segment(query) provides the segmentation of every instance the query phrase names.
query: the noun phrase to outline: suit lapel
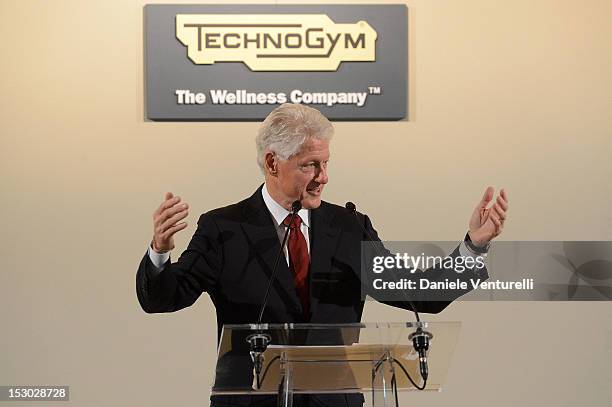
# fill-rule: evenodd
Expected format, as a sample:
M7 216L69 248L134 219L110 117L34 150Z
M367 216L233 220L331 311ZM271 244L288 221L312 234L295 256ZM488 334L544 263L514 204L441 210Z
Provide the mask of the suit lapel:
M317 320L314 318L319 302L319 293L315 291L325 282L321 281L328 278L331 266L331 260L337 249L337 244L340 234L340 229L333 227L331 223L333 216L324 202L320 207L311 211L311 221L312 225L311 232L311 251L310 249L311 260L309 276L310 294L311 320Z
M260 187L249 199L245 211L246 222L242 224L243 230L249 241L250 249L267 278L263 284L262 299L265 294L268 282L272 275L277 255L280 249L280 244L277 232L270 214L267 209L263 200ZM299 314L302 314L302 307L294 285L293 277L287 265L285 256L282 253L278 263L278 268L275 280L272 287L278 294L284 303L289 307L289 311Z

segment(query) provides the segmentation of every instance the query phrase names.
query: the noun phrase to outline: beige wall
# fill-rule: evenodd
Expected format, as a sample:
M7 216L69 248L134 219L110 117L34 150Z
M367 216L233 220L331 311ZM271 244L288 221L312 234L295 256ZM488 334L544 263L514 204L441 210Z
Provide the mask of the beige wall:
M151 214L167 189L181 195L191 204L190 227L178 237L178 248L185 248L200 212L241 199L255 189L261 180L253 158L256 123L152 123L143 121L143 54L142 1L30 1L4 0L0 3L0 169L1 177L0 246L2 269L0 276L0 384L70 384L73 406L207 405L215 354L214 309L205 295L194 307L172 315L146 315L137 306L133 274L151 236ZM511 207L504 240L611 240L612 62L611 1L566 1L410 0L410 121L387 123L337 123L330 182L325 198L341 203L351 199L370 215L386 240L457 239L464 233L468 217L486 184L508 187ZM611 303L472 303L457 303L431 320L462 320L463 330L444 392L402 395L403 403L426 402L428 406L609 405L612 353ZM364 319L398 321L412 318L405 312L377 304L368 304Z

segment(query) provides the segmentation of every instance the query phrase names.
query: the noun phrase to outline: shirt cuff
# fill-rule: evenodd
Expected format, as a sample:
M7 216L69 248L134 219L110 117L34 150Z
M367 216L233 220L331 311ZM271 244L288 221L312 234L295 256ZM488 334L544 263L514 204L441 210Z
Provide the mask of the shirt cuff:
M466 244L464 240L463 242L460 243L459 248L459 253L462 257L467 258L471 258L475 260L477 257L481 257L485 260L488 254L489 253L475 253L470 250Z
M148 251L148 255L157 272L161 272L163 269L165 264L170 258L170 252L159 253L152 249L149 244Z

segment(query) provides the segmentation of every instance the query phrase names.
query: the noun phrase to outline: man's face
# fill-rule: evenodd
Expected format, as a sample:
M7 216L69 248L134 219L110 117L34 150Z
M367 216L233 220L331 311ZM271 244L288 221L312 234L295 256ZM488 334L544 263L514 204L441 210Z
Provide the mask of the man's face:
M313 209L319 207L321 203L321 197L324 186L328 182L327 167L330 155L329 148L329 141L314 138L310 138L302 146L299 152L290 157L288 160L277 160L276 187L277 199L282 199L281 205L288 209L295 200L300 200L303 208L308 209Z

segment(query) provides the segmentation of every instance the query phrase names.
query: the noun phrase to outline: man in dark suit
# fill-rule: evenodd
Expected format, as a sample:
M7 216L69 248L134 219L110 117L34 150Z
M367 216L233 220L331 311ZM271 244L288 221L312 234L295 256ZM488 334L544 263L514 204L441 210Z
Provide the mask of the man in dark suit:
M322 191L328 180L329 143L333 132L332 124L316 110L302 105L284 104L273 111L263 122L257 137L258 163L265 176L265 183L250 197L238 203L210 211L199 218L198 227L188 246L176 263L171 263L169 253L174 247L173 235L187 226L183 220L188 216L188 205L169 193L154 214L154 238L137 271L137 295L142 308L149 313L177 311L193 304L204 291L209 294L216 308L218 335L224 324L256 323L259 310L286 227L291 228L284 258L280 262L263 318L263 322L347 323L360 321L364 304L362 297L360 275L361 259L360 254L361 242L369 239L363 228L377 240L377 234L367 216L359 213L356 217L344 208L321 200ZM503 189L492 207L487 208L494 195L490 186L470 219L468 241L462 243L456 251L475 254L485 252L490 241L501 232L506 217L507 197ZM323 395L296 397L296 404L316 406L362 405L363 396L354 395ZM275 405L274 397L256 396L216 396L211 398L212 405ZM418 311L435 313L442 310L449 302L415 301ZM289 227L288 220L292 203L300 200L302 207ZM408 302L398 302L391 305L412 309Z

